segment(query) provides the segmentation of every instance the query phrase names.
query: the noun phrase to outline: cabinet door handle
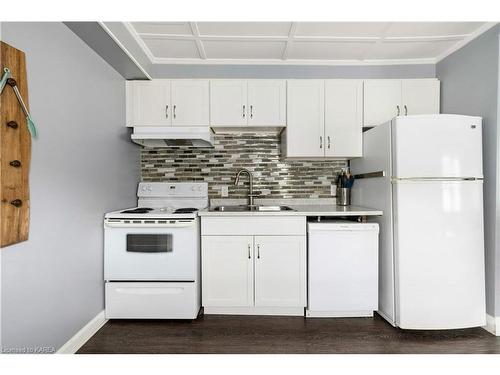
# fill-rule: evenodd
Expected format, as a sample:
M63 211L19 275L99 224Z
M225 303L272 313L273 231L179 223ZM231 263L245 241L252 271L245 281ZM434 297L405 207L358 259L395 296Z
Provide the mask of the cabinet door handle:
M166 105L165 110L166 119L170 118L169 117L168 113L169 109L169 105Z
M174 105L173 108L173 117L175 120L176 116L176 105Z
M248 244L248 259L251 259L251 246L252 245Z
M246 107L244 104L242 107L242 117L245 118Z
M331 147L331 141L330 136L327 136L328 147L327 145L328 149L332 148Z
M9 165L13 167L17 168L21 167L21 162L18 160L13 160L9 162Z
M250 118L253 118L253 105L250 105Z
M258 244L257 247L257 259L260 259L260 244Z
M404 105L405 115L406 117L408 114L408 110L406 105Z
M400 116L400 107L401 106L397 105L397 116Z
M323 138L324 137L320 136L320 141L319 148L322 149L323 147Z

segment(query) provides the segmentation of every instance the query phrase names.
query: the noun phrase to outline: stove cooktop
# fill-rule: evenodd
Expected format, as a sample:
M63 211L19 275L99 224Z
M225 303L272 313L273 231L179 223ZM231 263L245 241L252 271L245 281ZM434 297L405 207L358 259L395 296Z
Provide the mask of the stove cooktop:
M136 207L132 208L111 212L105 214L105 218L126 219L144 219L157 218L161 219L166 218L195 218L197 215L198 208L190 207L177 208L169 207L154 208L148 207Z
M199 210L197 208L193 208L189 207L190 208L179 208L174 210L164 209L159 209L160 212L165 213L181 214L192 213L196 212ZM120 213L129 214L145 214L150 213L150 212L155 210L155 209L147 207L136 207L138 208L128 209L120 212Z
M124 210L119 213L134 214L144 214L149 212L153 210L153 208L143 207L139 207L137 208Z

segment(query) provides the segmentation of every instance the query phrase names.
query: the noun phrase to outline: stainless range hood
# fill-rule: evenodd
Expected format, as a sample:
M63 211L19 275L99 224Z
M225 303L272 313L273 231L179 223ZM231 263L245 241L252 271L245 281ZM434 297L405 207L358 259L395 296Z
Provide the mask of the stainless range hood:
M213 148L213 133L210 127L155 127L142 126L140 127L134 127L131 137L132 141L145 147L157 148L160 147L168 147L183 146L194 147Z

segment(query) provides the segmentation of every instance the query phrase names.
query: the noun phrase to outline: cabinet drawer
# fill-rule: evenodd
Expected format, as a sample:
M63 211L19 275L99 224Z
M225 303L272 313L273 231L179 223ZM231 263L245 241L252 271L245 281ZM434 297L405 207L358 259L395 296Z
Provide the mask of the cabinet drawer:
M107 319L132 319L136 318L147 319L196 319L200 306L198 285L193 282L180 283L172 282L107 282L105 285L105 313Z
M201 229L202 235L305 235L306 231L306 218L301 216L299 217L286 216L280 217L258 216L250 216L240 217L231 216L227 217L201 217Z

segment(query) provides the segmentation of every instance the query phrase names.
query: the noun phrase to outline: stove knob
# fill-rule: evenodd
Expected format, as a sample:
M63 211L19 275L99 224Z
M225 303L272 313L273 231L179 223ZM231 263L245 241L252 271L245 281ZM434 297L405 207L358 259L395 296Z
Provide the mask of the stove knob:
M146 191L147 190L147 186L143 185L145 186L142 186L142 191Z
M194 187L193 185L191 188L192 191L195 191L196 189L195 185Z

